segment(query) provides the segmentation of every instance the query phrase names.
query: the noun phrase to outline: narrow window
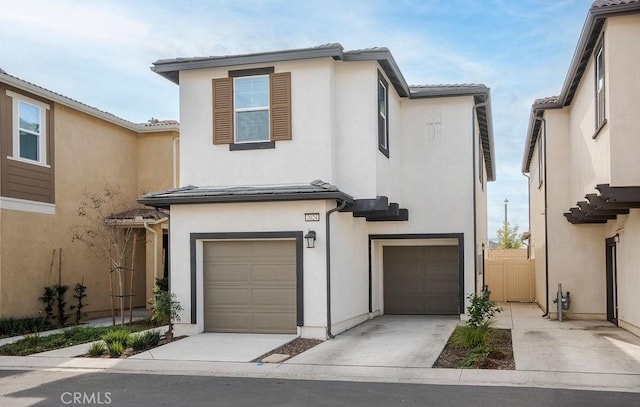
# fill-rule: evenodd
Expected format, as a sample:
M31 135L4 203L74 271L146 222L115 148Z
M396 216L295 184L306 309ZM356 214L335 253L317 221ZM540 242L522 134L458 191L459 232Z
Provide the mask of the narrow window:
M50 105L48 105L7 90L6 95L12 98L13 123L12 140L13 146L11 158L16 160L47 166L46 141L46 112Z
M544 138L539 134L538 141L538 188L540 189L544 181L544 147L545 149L544 142ZM541 131L543 130L538 130Z
M235 142L240 143L269 141L270 137L269 126L269 78L266 74L260 76L242 77L234 78L234 104Z
M42 135L41 116L41 110L39 107L23 101L19 101L19 114L18 118L19 134L19 157L25 159L36 161L40 161L41 154L40 145Z
M596 117L596 130L603 126L606 120L605 103L605 72L604 51L603 42L602 39L595 53L595 95Z
M388 86L386 81L380 73L378 75L378 138L379 150L387 157L389 157L389 146L388 123Z

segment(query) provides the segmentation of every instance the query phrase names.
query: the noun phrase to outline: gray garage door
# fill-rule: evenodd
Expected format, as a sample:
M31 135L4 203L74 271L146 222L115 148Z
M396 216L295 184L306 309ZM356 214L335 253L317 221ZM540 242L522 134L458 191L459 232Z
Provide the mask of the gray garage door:
M384 314L459 314L459 287L458 246L385 246L383 250L384 284Z
M204 323L205 331L214 332L269 333L296 333L296 241L240 241L204 242Z

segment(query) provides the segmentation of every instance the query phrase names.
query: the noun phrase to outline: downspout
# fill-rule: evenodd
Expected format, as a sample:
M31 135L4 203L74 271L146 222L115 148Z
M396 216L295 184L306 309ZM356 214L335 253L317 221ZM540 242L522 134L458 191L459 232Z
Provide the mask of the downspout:
M478 293L477 286L477 270L478 266L477 261L477 201L476 191L477 193L476 182L477 175L476 168L476 134L475 130L476 118L476 110L481 107L487 106L489 102L489 98L487 94L484 102L474 104L472 108L472 161L471 159L473 170L472 169L473 193L473 238L474 268L473 272L474 278L474 293ZM483 288L484 286L484 269L483 271ZM463 304L463 310L465 308Z
M331 339L335 337L331 332L331 323L332 325L331 316L331 250L330 245L331 241L330 224L330 216L331 214L344 208L347 204L346 200L342 200L342 202L336 207L327 211L325 218L326 222L326 289L327 297L326 295L327 317L327 337Z
M173 188L177 188L178 186L177 165L177 143L179 142L180 138L181 137L177 137L172 140L172 161L173 169L172 167L173 175Z
M147 221L143 221L144 228L148 231L150 231L153 235L153 265L154 269L153 272L154 282L155 284L155 280L157 277L157 266L158 258L157 253L158 255L157 244L157 232L148 226L148 222Z
M545 280L546 312L540 317L547 317L549 313L549 275L548 242L548 205L547 192L548 188L547 181L548 183L547 174L547 158L546 125L546 120L542 117L537 117L534 119L541 121L543 125L542 145L543 147L543 164L544 166L543 171L544 181L543 179L544 187L544 214L545 236Z

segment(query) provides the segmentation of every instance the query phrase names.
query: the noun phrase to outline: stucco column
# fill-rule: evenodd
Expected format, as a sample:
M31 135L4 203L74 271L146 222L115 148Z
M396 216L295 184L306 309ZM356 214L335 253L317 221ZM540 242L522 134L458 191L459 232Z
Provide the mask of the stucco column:
M161 224L148 225L156 234L146 229L145 239L146 265L146 298L147 300L153 297L153 290L155 283L155 279L162 277L163 273L162 264L162 231ZM151 309L151 305L147 301L146 305L147 309ZM154 252L154 243L157 249ZM154 263L154 254L156 256L156 260Z

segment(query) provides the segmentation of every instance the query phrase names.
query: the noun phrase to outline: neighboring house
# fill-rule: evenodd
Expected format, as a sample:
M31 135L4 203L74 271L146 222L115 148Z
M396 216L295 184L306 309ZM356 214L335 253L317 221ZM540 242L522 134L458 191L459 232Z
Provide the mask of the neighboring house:
M464 314L465 297L482 286L482 250L487 241L486 182L494 179L494 159L489 89L483 85L408 86L388 49L378 48L345 52L340 44L328 44L320 47L243 55L156 61L153 71L180 85L181 127L181 188L147 194L138 202L171 210L170 286L183 306L182 322L192 324L194 331L296 333L306 337L326 338L380 314Z
M587 17L560 96L536 100L532 108L522 170L530 175L530 249L536 265L536 301L555 318L556 306L550 303L556 296L558 282L571 294L571 309L565 312L569 318L607 319L636 334L640 334L640 273L638 269L640 262L640 165L639 159L640 97L640 0L601 1L593 2Z
M81 242L72 242L70 227L83 223L76 213L84 193L101 191L107 183L120 190L131 209L137 206L135 199L141 192L171 187L177 174L172 167L177 146L178 123L153 120L146 124L135 124L0 71L0 317L20 317L37 315L45 306L37 298L43 294L43 287L58 284L59 255L62 248L62 284L70 286L65 298L69 305L74 304L73 286L83 281L87 287L86 310L91 316L110 312L109 264L96 259ZM166 214L145 209L141 212L117 214L122 223L140 228L134 278L134 306L144 306L152 291L154 275L162 276L162 233L168 224ZM155 252L159 259L153 260L153 241L157 246Z

